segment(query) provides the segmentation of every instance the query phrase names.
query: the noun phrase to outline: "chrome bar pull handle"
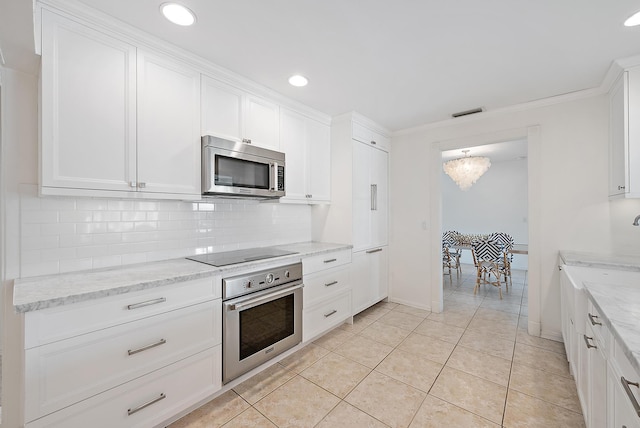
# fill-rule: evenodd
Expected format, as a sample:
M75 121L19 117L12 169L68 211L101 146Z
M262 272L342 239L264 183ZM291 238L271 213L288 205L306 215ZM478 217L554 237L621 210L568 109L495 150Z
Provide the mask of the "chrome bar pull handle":
M640 388L640 384L637 382L631 382L627 380L623 377L621 377L621 382L625 391L633 406L635 412L640 418L640 406L637 401L629 386L632 385L636 387L636 388Z
M161 345L166 344L166 340L164 339L160 339L159 341L142 347L134 350L128 350L127 352L129 356L154 348Z
M145 403L134 408L131 408L127 410L127 414L130 416L144 409L145 408L150 406L166 398L166 395L163 393L161 393L160 396Z
M140 308L147 306L158 304L166 302L166 298L162 297L160 298L159 298L143 302L127 305L127 310L132 310Z
M374 210L377 211L378 209L378 200L377 196L378 196L377 188L377 184L375 184L373 185L374 191Z
M593 345L588 341L594 339L585 335L583 335L583 337L587 347L587 349L592 348L598 349L597 348L597 346Z
M335 262L338 260L334 258L335 259L332 259L324 260L324 263L330 263Z
M333 282L327 283L326 282L325 287L328 287L338 284L338 281L331 281Z
M337 310L333 309L335 310L331 310L329 313L325 314L324 315L325 318L327 318L335 314L336 312L337 314Z
M594 320L595 319L599 318L599 317L590 313L588 313L588 317L592 325L598 325L602 326L602 323Z
M370 254L380 252L382 251L382 248L378 248L376 249L368 250L367 249L366 254Z

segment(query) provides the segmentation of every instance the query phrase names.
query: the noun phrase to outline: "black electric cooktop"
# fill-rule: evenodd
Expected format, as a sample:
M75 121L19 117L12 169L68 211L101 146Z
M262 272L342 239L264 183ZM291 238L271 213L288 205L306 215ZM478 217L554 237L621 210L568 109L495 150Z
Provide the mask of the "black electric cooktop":
M298 254L294 252L267 247L263 248L256 248L223 252L205 254L187 257L187 259L199 262L218 267L241 263L254 261L289 255Z

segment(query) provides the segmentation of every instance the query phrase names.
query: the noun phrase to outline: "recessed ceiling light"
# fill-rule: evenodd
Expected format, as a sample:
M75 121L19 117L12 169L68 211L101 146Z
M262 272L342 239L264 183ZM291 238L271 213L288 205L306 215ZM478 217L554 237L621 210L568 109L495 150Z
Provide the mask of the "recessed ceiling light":
M160 7L162 14L170 21L178 25L184 26L188 26L192 25L195 21L195 14L191 10L184 6L180 4L174 3L163 3Z
M624 23L624 25L628 27L640 25L640 11L634 14L627 19Z
M305 77L301 75L293 75L288 80L291 85L298 87L302 87L307 85L309 80Z

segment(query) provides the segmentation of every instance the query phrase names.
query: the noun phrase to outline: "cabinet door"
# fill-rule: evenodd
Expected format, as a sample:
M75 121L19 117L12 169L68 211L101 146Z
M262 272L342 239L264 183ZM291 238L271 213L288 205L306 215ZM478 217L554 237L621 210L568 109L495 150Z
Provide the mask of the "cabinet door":
M330 201L331 173L330 148L330 130L329 126L311 119L306 119L307 153L306 157L307 167L307 178L309 199L316 201Z
M237 141L242 141L242 106L243 92L234 87L208 77L202 76L201 120L201 135L211 135L230 140Z
M610 101L609 158L609 196L623 195L628 189L628 166L626 162L627 144L626 119L627 107L626 109L627 98L625 93L626 81L628 76L625 71L618 80L611 91L609 101Z
M286 157L285 180L286 196L283 202L287 200L298 201L307 201L306 180L306 160L307 154L305 148L305 118L298 114L288 110L282 109L280 119L281 125L280 146L280 150L284 152Z
M129 182L135 181L136 143L136 51L135 47L43 9L42 22L41 121L41 185L44 187L130 191Z
M589 426L592 428L606 427L607 423L607 362L602 352L601 345L596 343L597 348L591 348L589 354L589 388L590 392L589 403Z
M200 158L201 148L199 131L200 109L200 76L198 71L171 59L151 53L139 53L138 58L138 170L137 179L139 188L146 192L152 192L200 195Z
M371 273L371 304L375 303L387 297L388 295L388 249L387 246L369 250L364 253L368 253L369 265L369 270Z
M279 150L279 105L253 95L245 95L245 106L243 139L251 140L251 144L273 150Z
M352 178L353 228L353 250L354 252L369 248L371 247L371 212L374 206L373 196L374 194L374 188L371 182L371 156L372 150L368 145L353 140L353 150Z
M613 420L613 427L619 428L623 427L628 428L640 428L640 418L635 411L631 399L627 394L622 386L621 377L616 375L615 371L610 368L608 374L609 375L608 380L609 390L612 390L612 395L613 401L609 420Z
M369 307L388 296L388 254L387 247L379 247L379 248L363 251L353 253L351 266L352 302L354 315Z
M371 182L374 186L373 205L371 212L371 245L376 246L388 245L388 153L377 149L371 149Z
M350 273L352 289L352 314L355 315L370 306L371 296L371 290L369 264L369 255L364 251L354 252L352 256L351 275Z

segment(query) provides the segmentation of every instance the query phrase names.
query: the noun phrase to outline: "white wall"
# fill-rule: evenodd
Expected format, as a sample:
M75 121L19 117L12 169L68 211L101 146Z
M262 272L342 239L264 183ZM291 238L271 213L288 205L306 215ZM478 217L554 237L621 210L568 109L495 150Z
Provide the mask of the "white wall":
M438 145L450 140L485 138L539 124L538 146L529 145L529 192L535 185L537 192L530 195L530 223L537 222L536 236L529 235L530 246L534 239L539 245L539 266L530 266L530 287L540 301L530 302L529 318L539 322L541 334L546 337L560 338L559 280L557 266L558 251L562 249L594 252L640 254L640 228L631 226L634 214L640 211L639 201L619 201L609 204L608 195L608 101L605 95L566 101L558 104L492 113L406 131L394 136L391 169L391 253L392 297L401 300L414 296L419 303L433 306L436 299L440 266L438 246L440 221L440 172L433 179L429 170L439 162L424 164L440 155ZM420 226L424 220L428 226L426 231ZM537 305L539 310L530 310Z
M442 171L442 231L455 230L461 233L470 234L488 234L494 232L505 232L512 236L516 243L528 244L528 182L527 159L493 162L490 168L470 189L463 191ZM512 265L514 269L527 269L527 257L516 255ZM462 263L473 264L470 251L462 251Z

